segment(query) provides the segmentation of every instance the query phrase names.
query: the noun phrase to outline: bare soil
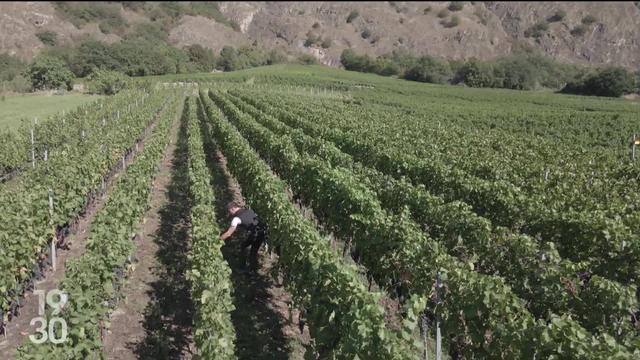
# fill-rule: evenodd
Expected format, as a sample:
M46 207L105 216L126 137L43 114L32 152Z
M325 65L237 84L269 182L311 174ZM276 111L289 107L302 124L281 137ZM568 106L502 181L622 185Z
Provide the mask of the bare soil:
M123 291L124 300L111 315L111 324L103 342L104 353L108 359L190 359L195 351L191 334L193 306L190 298L189 285L184 276L189 265L187 255L189 249L188 220L189 212L187 167L187 158L184 127L180 127L179 138L177 128L172 133L171 142L161 163L152 191L149 209L145 215L145 220L142 230L142 240L136 248L135 256L138 260L135 270L128 279Z

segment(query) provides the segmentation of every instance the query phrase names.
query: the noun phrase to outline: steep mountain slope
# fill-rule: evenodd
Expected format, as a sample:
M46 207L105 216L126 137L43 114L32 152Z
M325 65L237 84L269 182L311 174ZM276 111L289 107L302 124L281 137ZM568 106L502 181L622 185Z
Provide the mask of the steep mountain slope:
M201 16L183 16L170 31L170 41L179 46L198 44L218 50L225 45L241 46L253 44L311 53L327 65L339 65L339 56L344 48L353 48L356 52L377 55L399 49L456 59L473 57L488 59L507 54L516 46L528 44L562 61L577 63L614 64L636 69L640 67L640 5L628 2L460 2L462 9L457 11L446 10L449 2L220 2L218 6L222 14L237 24L236 30ZM51 3L42 2L0 3L0 52L10 52L28 59L45 47L34 34L44 30L56 31L62 43L75 43L84 36L92 36L104 41L117 41L119 36L102 34L97 24L89 24L79 29L61 18ZM129 23L149 21L149 15L122 9L123 16ZM549 19L537 38L524 36L534 25ZM586 16L593 16L593 23L580 25ZM305 47L307 38L318 39L313 46ZM353 12L358 14L348 23L347 18ZM555 14L558 21L551 19Z

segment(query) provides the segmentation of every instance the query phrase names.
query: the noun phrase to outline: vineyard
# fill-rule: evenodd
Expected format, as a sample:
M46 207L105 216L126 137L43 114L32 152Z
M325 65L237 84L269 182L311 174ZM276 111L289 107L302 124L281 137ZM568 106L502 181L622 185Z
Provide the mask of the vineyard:
M634 135L640 132L640 106L630 101L529 92L430 85L311 66L273 66L223 74L151 77L154 87L127 90L6 135L0 145L0 241L0 310L2 314L0 349L3 358L32 359L144 358L254 359L640 359L640 159L634 159ZM219 237L230 222L223 205L232 198L252 208L267 226L267 241L260 254L263 268L249 279L237 269L239 239L227 244ZM148 258L155 258L171 298L164 298L157 284L143 303L161 306L128 313L137 282ZM35 295L45 281L61 292L44 303ZM145 325L117 326L118 319L144 317ZM135 337L137 330L143 339L135 349L122 345ZM159 210L154 204L161 200L169 203Z

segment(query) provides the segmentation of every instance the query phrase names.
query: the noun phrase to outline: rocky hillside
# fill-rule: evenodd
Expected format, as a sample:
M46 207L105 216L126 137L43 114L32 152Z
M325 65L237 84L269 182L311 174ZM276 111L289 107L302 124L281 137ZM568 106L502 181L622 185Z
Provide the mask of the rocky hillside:
M377 55L399 49L456 59L472 57L488 59L507 54L516 46L529 44L562 61L580 63L621 65L634 69L640 68L640 3L626 2L352 2L218 2L218 9L234 27L203 16L182 16L169 31L169 41L178 46L198 44L218 50L225 45L241 46L254 44L313 54L327 65L339 65L339 56L343 49L352 47L356 52ZM0 7L0 52L8 52L26 58L32 57L46 47L35 34L47 30L56 32L60 43L71 44L89 36L108 42L118 41L120 37L114 34L104 35L97 23L88 23L79 28L64 19L50 2L1 2ZM148 13L121 8L121 14L128 24L151 21Z

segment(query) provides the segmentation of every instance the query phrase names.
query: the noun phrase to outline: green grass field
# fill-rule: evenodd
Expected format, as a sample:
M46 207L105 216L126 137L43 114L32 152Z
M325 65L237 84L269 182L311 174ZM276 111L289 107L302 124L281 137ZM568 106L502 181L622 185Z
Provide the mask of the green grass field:
M73 93L66 95L48 95L38 94L16 95L6 96L4 100L0 100L0 130L17 128L20 124L22 118L31 120L35 117L41 120L45 119L49 116L64 110L69 111L83 104L99 98L99 96Z

